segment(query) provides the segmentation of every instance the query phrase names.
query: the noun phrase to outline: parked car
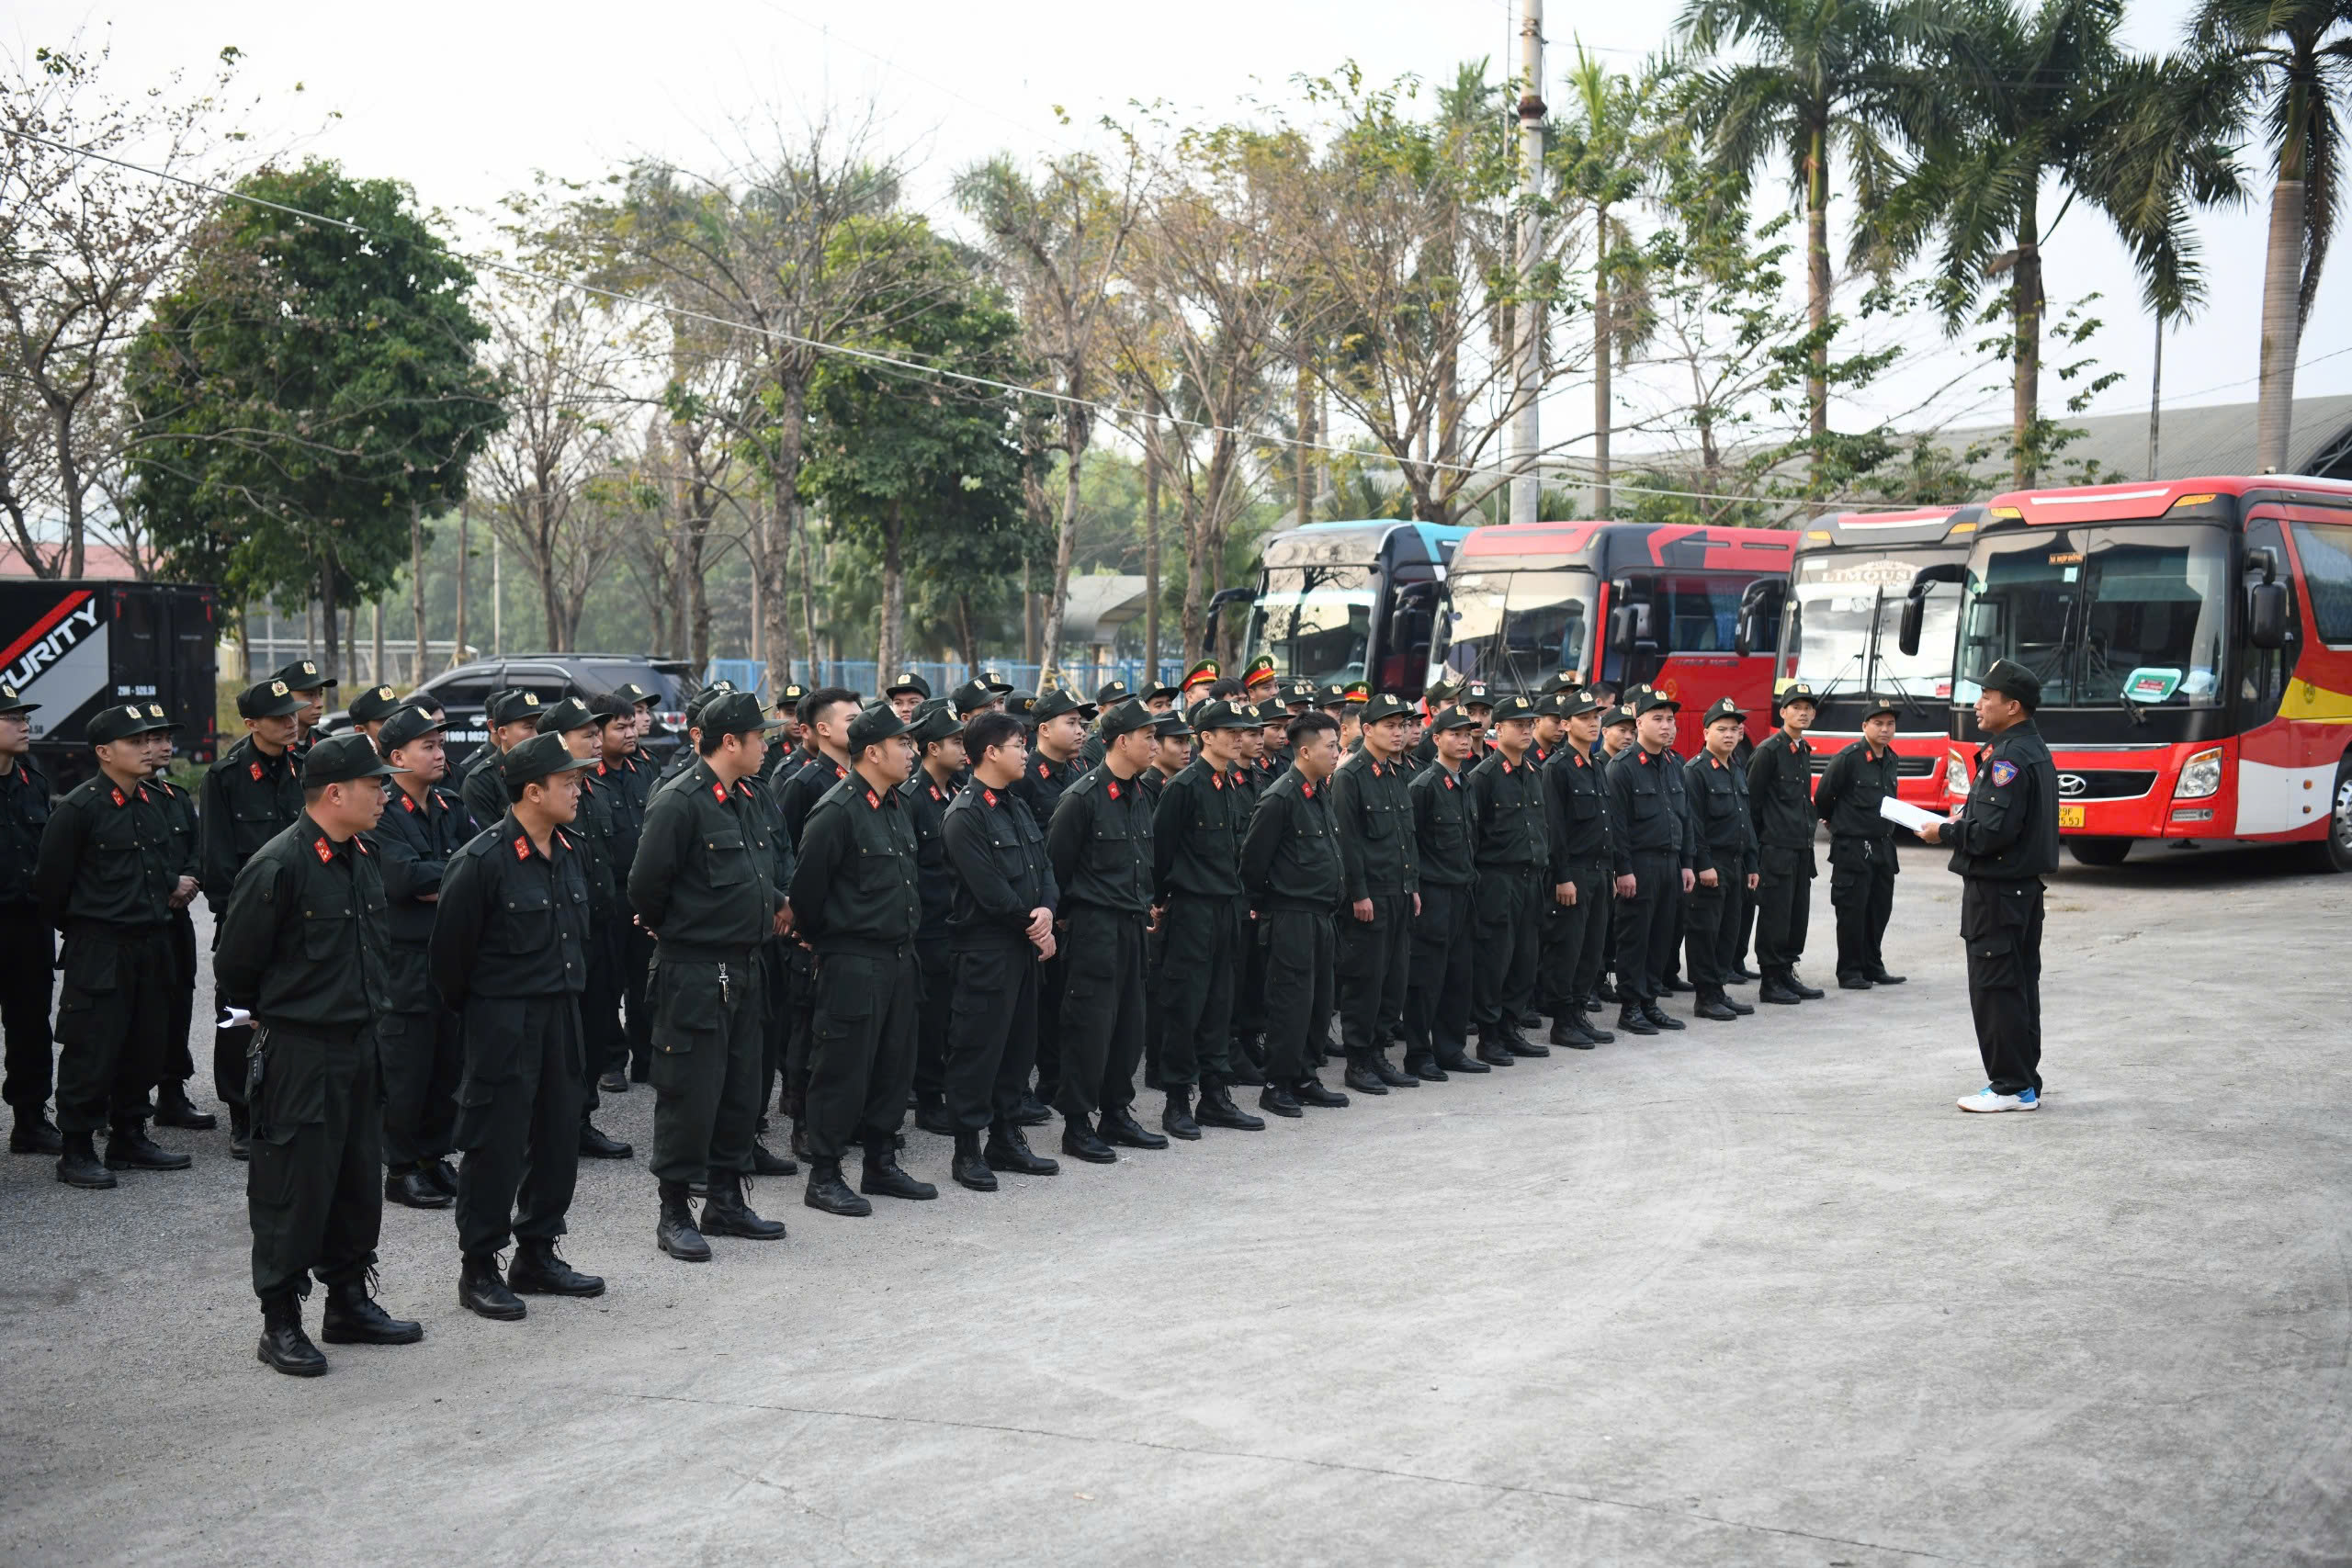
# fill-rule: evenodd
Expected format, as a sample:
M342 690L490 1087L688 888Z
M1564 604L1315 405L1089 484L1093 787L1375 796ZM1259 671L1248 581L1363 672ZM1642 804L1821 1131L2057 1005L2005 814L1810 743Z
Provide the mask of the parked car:
M701 686L692 664L636 654L575 653L521 653L463 664L424 682L421 689L432 694L447 712L446 742L453 779L460 773L471 754L488 739L484 707L492 693L511 688L531 691L548 705L570 696L594 697L632 682L661 696L654 727L641 744L654 756L664 759L684 739L684 706ZM321 728L329 734L351 728L347 708L326 714Z

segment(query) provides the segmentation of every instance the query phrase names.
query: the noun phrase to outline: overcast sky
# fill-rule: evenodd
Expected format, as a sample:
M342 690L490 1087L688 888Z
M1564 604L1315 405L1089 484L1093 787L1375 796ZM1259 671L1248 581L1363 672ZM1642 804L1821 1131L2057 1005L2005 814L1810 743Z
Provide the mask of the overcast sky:
M848 6L808 0L705 0L690 5L417 0L398 6L244 0L113 0L96 5L15 0L4 27L16 48L109 39L118 89L156 82L175 66L199 76L224 43L247 52L246 85L266 95L265 141L336 157L354 174L402 177L429 206L478 210L540 171L592 178L643 152L714 165L734 118L776 112L796 122L825 105L879 105L888 140L914 154L916 197L949 220L940 192L956 167L989 152L1043 152L1084 141L1093 118L1154 98L1195 115L1240 115L1247 100L1287 99L1292 77L1358 60L1371 75L1449 76L1456 62L1487 56L1499 77L1515 61L1513 0L1195 0L1125 7L1045 0ZM2164 366L2167 405L2251 400L2254 391L2268 177L2259 149L2248 150L2255 202L2202 219L2211 302L2170 339ZM2124 253L2097 214L2076 208L2044 250L2052 312L2097 289L2106 327L2092 344L2104 367L2127 373L2091 412L2145 410L2152 337ZM1900 333L1917 356L1837 420L1849 428L1908 411L1957 375L1926 416L1950 423L2005 423L2008 398L1996 370L1965 375L1971 349L1921 318ZM1551 3L1547 73L1555 84L1578 38L1629 70L1662 42L1672 8L1661 0L1606 5ZM2352 391L2352 353L2309 363L2352 342L2352 258L2342 244L2304 335L2299 393ZM2188 0L2137 0L2129 23L2135 45L2161 48L2177 41ZM1546 400L1547 438L1588 423L1589 393ZM2044 400L2054 413L2065 390L2045 374Z

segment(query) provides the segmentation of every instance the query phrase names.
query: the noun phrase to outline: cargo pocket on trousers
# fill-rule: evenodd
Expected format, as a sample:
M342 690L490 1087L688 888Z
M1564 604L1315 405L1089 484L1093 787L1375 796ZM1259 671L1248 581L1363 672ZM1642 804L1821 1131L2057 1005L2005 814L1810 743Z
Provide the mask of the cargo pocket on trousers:
M1980 990L2014 991L2022 989L2021 972L2015 938L2005 931L1969 939L1966 944L1968 969L1972 984Z
M458 1108L452 1140L454 1148L461 1152L470 1152L480 1147L487 1136L499 1086L469 1077L461 1082L456 1096Z
M326 1077L323 1060L313 1051L294 1051L265 1043L259 1099L254 1101L252 1132L249 1145L248 1195L251 1201L264 1207L283 1207L293 1201L297 1162L290 1144L304 1128L322 1125L326 1117Z

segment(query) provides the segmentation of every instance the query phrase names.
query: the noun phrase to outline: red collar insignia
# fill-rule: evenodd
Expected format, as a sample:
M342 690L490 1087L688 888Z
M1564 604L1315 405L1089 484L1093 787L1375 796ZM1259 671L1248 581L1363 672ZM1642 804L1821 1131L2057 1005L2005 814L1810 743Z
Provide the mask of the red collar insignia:
M607 772L606 764L601 761L597 763L596 772L599 776L604 776Z
M1506 757L1501 760L1501 768L1504 773L1508 774L1513 771L1513 763Z
M1115 800L1119 798L1119 784L1114 780L1108 783L1108 795L1111 799Z
M1302 796L1306 799L1312 800L1315 791L1315 785L1309 784L1302 785Z
M997 796L992 789L984 788L982 793L984 800L992 808L998 805Z
M554 840L567 850L572 848L571 840L560 828L551 830Z
M715 798L723 804L727 799L727 792L723 784L713 783L713 791Z
M514 849L518 861L528 860L530 853L530 847L526 836L518 836L514 842Z
M410 796L404 791L400 795L404 808L413 815L417 809L413 798Z
M935 802L943 798L942 793L936 784L933 784L929 787L931 796Z
M1224 775L1220 773L1213 772L1211 775L1214 787L1221 790L1224 786L1225 781Z
M256 782L261 782L265 776L265 771L262 764L257 761L250 763L251 777Z
M316 854L322 863L330 863L334 857L334 851L327 840L322 837L312 840Z
M1050 777L1050 771L1047 760L1040 758L1037 763L1037 771L1040 777Z
M1448 773L1444 780L1444 788L1453 789L1458 787L1456 781L1452 774Z
M879 797L870 786L865 793L871 809L878 809L881 803Z
M836 780L845 777L848 770L839 762L831 763L834 770Z
M127 804L127 797L118 785L112 788L111 794L114 804L119 807Z

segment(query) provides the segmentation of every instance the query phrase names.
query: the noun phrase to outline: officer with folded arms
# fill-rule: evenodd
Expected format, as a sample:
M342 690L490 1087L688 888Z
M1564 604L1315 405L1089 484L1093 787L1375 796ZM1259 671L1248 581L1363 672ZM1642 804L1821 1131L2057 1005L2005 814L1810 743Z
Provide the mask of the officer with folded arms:
M506 690L492 694L486 705L485 715L490 740L469 761L458 791L478 831L495 826L504 817L507 802L498 764L504 752L537 733L544 706L536 694L519 690Z
M187 1169L191 1156L164 1150L147 1136L148 1092L166 1066L176 964L170 925L183 866L175 852L167 805L149 780L153 760L146 738L171 726L159 704L109 705L92 716L85 728L99 771L58 802L46 823L33 875L33 894L47 926L63 932L62 976L55 1032L60 1047L56 1101L63 1148L57 1166L58 1180L80 1188L112 1189L116 1171ZM101 1126L109 1132L103 1163L94 1142Z
M763 1092L762 942L789 927L789 911L775 881L774 816L743 783L757 773L774 728L753 694L729 692L701 709L695 761L651 798L627 892L637 919L657 940L647 994L653 1010L651 1082L656 1093L652 1168L661 1192L657 1246L680 1261L707 1261L711 1254L704 1233L759 1239L782 1238L786 1227L758 1216L742 1200ZM708 1194L698 1230L690 1208L689 1183L707 1179Z
M370 1298L369 1282L381 1224L380 1081L375 1024L392 1006L388 905L376 856L361 836L378 824L384 805L383 780L393 772L366 736L353 734L321 739L301 764L304 810L296 822L260 848L235 880L214 953L215 990L223 1007L251 1014L245 1100L252 1113L248 1208L253 1237L253 1282L265 1319L256 1358L289 1376L319 1376L328 1364L302 1329L300 1303L313 1276L329 1290L322 1331L328 1343L405 1344L423 1337L417 1323L391 1318Z
M429 948L433 982L445 1004L462 1016L465 1065L458 1093L455 1145L463 1152L456 1196L460 1304L487 1318L514 1321L526 1313L519 1294L598 1295L605 1281L573 1270L555 1251L576 1185L585 1077L581 1002L594 965L609 960L595 949L589 861L576 836L581 774L594 764L571 753L560 733L552 729L513 747L500 761L510 807L498 824L469 840L449 861ZM502 1279L498 1256L512 1238L518 1247L513 1269Z

